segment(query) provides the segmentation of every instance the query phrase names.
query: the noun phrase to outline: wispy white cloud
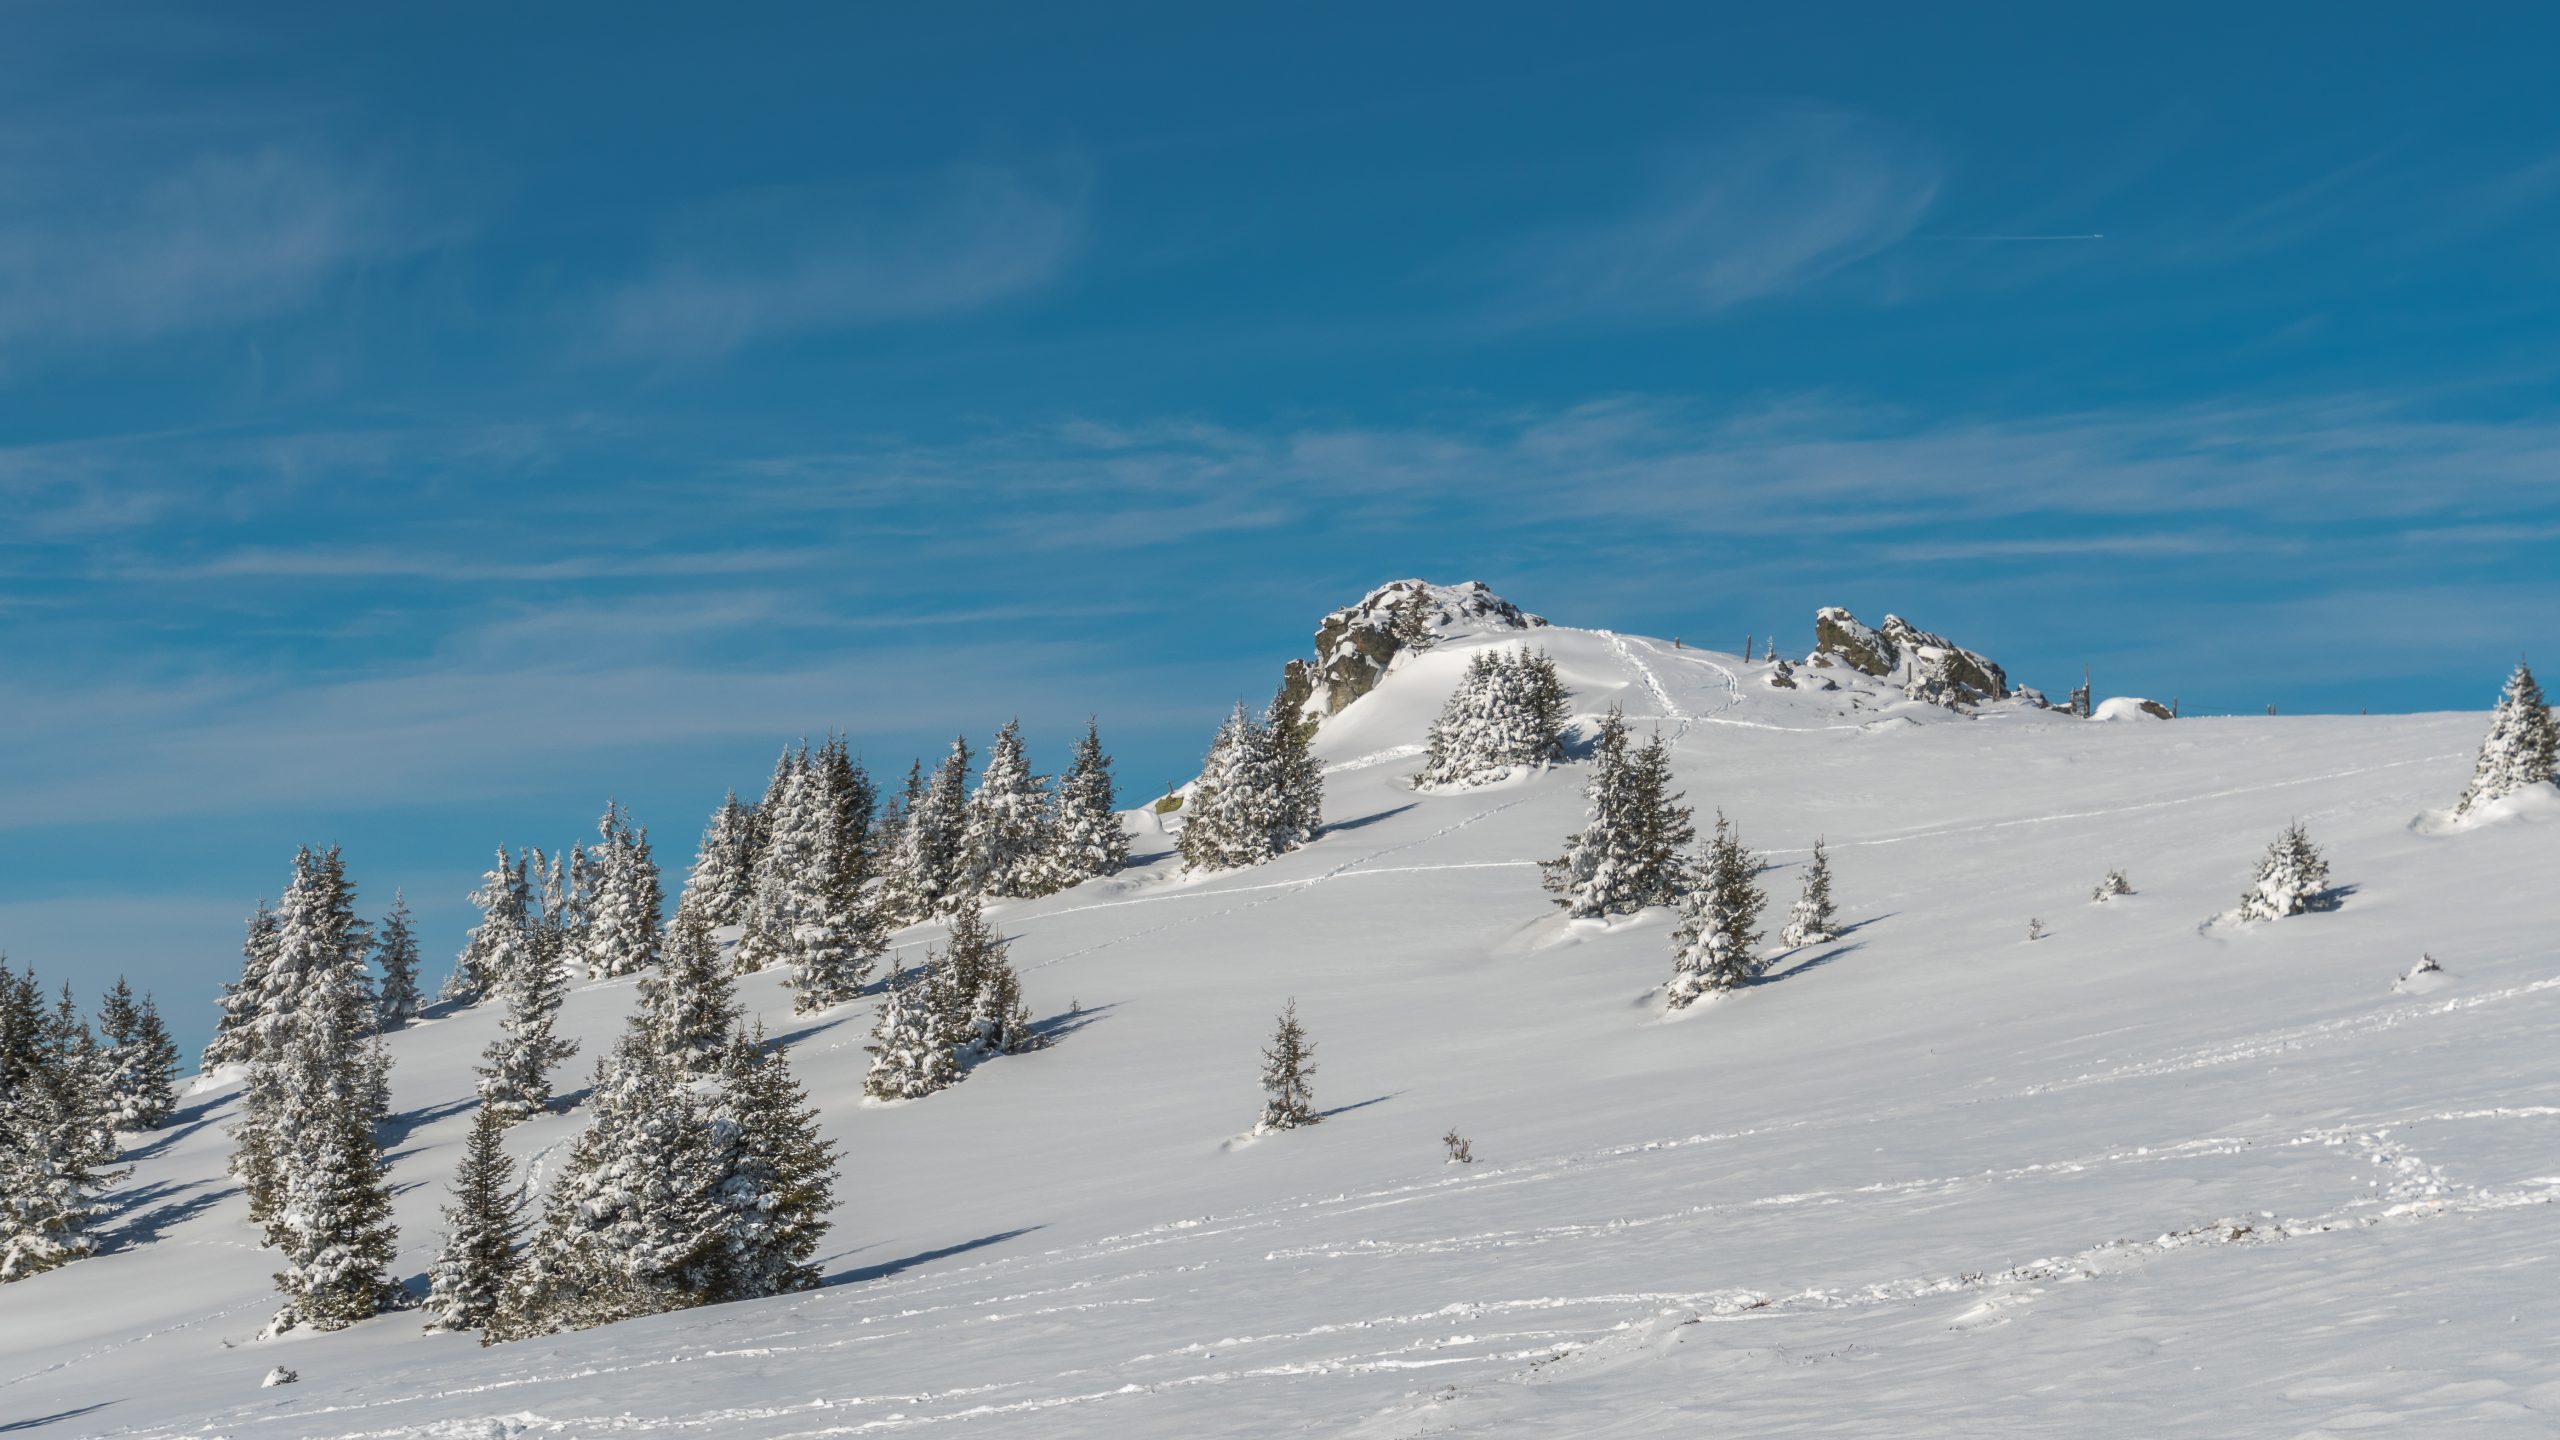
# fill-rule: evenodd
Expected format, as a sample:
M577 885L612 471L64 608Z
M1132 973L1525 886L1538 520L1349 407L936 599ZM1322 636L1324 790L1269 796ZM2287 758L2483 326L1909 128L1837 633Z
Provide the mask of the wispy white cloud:
M1085 186L1076 174L1040 178L1011 168L966 165L913 185L757 192L719 202L670 232L649 268L603 297L592 322L595 347L616 358L682 362L714 359L759 341L971 310L1037 289L1058 277L1083 240L1086 218Z
M252 320L309 305L332 282L369 259L414 247L422 237L404 228L386 188L364 172L308 154L274 147L199 156L148 179L129 194L93 195L79 176L20 177L0 206L0 345L14 348L38 341L107 342L141 339Z
M1505 318L1524 324L1597 319L1642 322L1697 318L1770 296L1803 289L1903 240L1927 214L1939 188L1941 167L1930 146L1884 122L1834 109L1794 108L1770 114L1663 162L1650 194L1625 213L1556 230L1522 245L1512 256Z

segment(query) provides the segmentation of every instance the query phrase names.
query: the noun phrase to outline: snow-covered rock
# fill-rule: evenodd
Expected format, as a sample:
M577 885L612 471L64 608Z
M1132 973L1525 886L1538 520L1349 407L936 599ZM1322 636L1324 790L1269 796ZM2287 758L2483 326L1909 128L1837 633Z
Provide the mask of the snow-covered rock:
M1843 607L1824 607L1815 613L1816 647L1808 662L1815 665L1844 664L1868 676L1900 682L1908 698L1953 708L2006 699L2010 693L2004 669L1984 656L1888 613L1881 629L1867 627Z
M2171 719L2172 714L2168 707L2150 699L2120 696L2111 698L2097 705L2091 716L2094 721L2113 722Z
M1403 656L1414 652L1417 633L1429 644L1457 634L1524 630L1546 626L1544 618L1523 611L1476 580L1442 587L1416 578L1380 585L1356 604L1329 613L1317 628L1313 661L1291 660L1284 673L1284 692L1296 698L1302 714L1322 722L1370 692Z

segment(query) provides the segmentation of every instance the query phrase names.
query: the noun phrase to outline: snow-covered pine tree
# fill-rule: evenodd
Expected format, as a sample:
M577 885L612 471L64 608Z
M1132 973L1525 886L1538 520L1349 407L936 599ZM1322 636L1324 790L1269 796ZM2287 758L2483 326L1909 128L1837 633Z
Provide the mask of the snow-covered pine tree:
M924 978L913 978L893 965L866 1051L873 1057L864 1082L864 1094L876 1100L918 1099L952 1083L959 1077L952 1040L932 976L941 966L940 958L928 955Z
M400 1027L416 1016L423 1006L418 982L419 954L403 892L395 890L395 904L385 917L376 942L375 959L381 974L377 997L377 1027L385 1030Z
M2252 888L2242 895L2238 918L2245 921L2278 919L2328 907L2332 900L2328 892L2329 866L2299 821L2289 825L2271 845L2259 863Z
M1264 863L1284 848L1277 842L1288 826L1278 762L1268 730L1253 721L1240 702L1221 728L1204 760L1202 771L1180 813L1184 819L1177 843L1187 868L1197 870L1237 869Z
M715 1303L816 1289L822 1274L809 1263L828 1227L837 1150L818 1133L817 1114L790 1068L785 1047L767 1045L760 1030L753 1035L738 1031L724 1052L718 1073L718 1092L710 1107L719 1176L710 1194L726 1222L704 1298Z
M517 871L514 883L499 886L485 903L489 908L482 928L490 936L482 959L496 994L505 1006L498 1034L485 1049L479 1071L478 1092L484 1107L511 1123L543 1111L552 1097L551 1070L577 1052L578 1045L556 1034L557 1013L565 998L568 980L564 965L539 942L532 917L525 912L526 890Z
M1017 719L1007 721L991 744L976 788L968 798L961 849L973 890L987 895L1028 898L1049 893L1056 886L1050 867L1052 811L1048 787L1029 767Z
M611 802L598 823L599 843L587 853L588 896L582 914L583 959L590 979L637 974L658 962L663 898L661 880L644 827L636 827L618 802Z
M1805 873L1802 890L1780 935L1781 944L1791 949L1827 943L1837 938L1834 902L1831 895L1831 876L1824 842L1818 838Z
M235 1167L269 1246L279 1251L285 1266L274 1278L285 1303L269 1327L270 1335L299 1327L338 1329L399 1302L402 1294L387 1273L394 1251L388 1182L375 1128L388 1108L388 1061L375 1028L376 999L367 983L368 927L354 915L354 892L336 848L316 855L305 848L279 908L270 995L281 977L299 977L290 1005L275 997L262 1007L258 1042L243 1099Z
M813 813L809 750L805 743L782 753L766 795L755 814L756 855L747 902L741 916L742 934L733 954L734 967L741 974L757 972L782 961L788 953L795 916L796 887L816 843L820 819Z
M490 961L490 953L504 936L521 937L531 922L532 903L525 872L526 860L511 856L503 846L498 848L495 862L469 900L482 911L483 920L468 933L465 944L441 993L443 999L473 1005L494 996L499 983ZM501 920L494 917L502 913L515 918Z
M595 1118L577 1140L545 1198L541 1222L500 1299L486 1334L494 1341L589 1327L702 1303L716 1269L727 1219L712 1196L721 1163L713 1131L682 1077L635 1027L598 1066L591 1104Z
M276 922L271 906L262 898L248 923L243 948L243 967L240 980L224 984L216 1030L200 1056L200 1069L209 1075L222 1065L246 1063L251 1057L252 1039L256 1031L257 1007L265 992L264 974L272 959Z
M1689 887L1688 850L1697 838L1691 809L1683 803L1684 795L1676 790L1666 742L1656 733L1630 761L1633 796L1639 823L1636 849L1639 891L1647 904L1676 904Z
M1507 778L1522 769L1546 765L1560 758L1565 701L1553 661L1540 652L1479 650L1431 728L1426 761L1416 783L1424 788L1459 789Z
M1063 889L1090 879L1115 873L1127 865L1129 839L1117 812L1110 758L1101 748L1097 722L1089 717L1088 734L1077 743L1072 761L1055 792L1055 819L1051 827L1048 865L1053 889Z
M2129 881L2122 871L2111 869L2102 878L2093 889L2092 900L2096 903L2106 903L2117 897L2134 894Z
M1268 735L1278 799L1272 853L1283 853L1313 841L1322 827L1323 768L1311 750L1316 723L1303 715L1284 684L1267 709L1264 728Z
M741 923L752 894L756 831L752 812L730 791L707 826L678 904L678 914L698 913L708 927L717 928Z
M639 1019L655 1048L681 1070L698 1076L714 1068L741 1016L733 981L705 917L680 907L669 932L662 964L640 980Z
M1680 902L1681 919L1673 937L1674 975L1666 991L1670 1009L1683 1009L1702 995L1730 990L1753 981L1763 972L1755 947L1761 934L1753 928L1766 900L1755 879L1762 858L1743 847L1737 833L1719 812L1712 835L1692 870L1693 881Z
M910 810L906 838L915 852L916 890L925 907L918 920L952 914L974 878L966 861L968 777L972 754L964 736L956 736L924 794L922 808Z
M1628 748L1629 729L1623 716L1614 705L1602 722L1593 755L1593 769L1586 787L1586 824L1567 839L1564 854L1541 865L1543 883L1572 918L1582 919L1634 913L1653 901L1654 878L1648 867L1645 834L1650 818Z
M106 1212L99 1196L126 1174L107 1168L116 1156L113 1104L96 1040L65 992L63 1002L48 1016L34 974L13 975L0 966L0 1284L80 1260L93 1251L92 1228Z
M443 1208L444 1231L437 1255L427 1271L430 1289L426 1304L429 1332L484 1330L494 1319L501 1294L516 1265L526 1230L524 1187L503 1145L507 1120L484 1107L477 1111L452 1186L452 1202Z
M2456 816L2466 814L2477 806L2555 781L2555 766L2560 764L2560 728L2527 664L2521 662L2505 684L2477 758L2473 777L2455 808Z
M99 1022L101 1055L112 1123L118 1131L147 1131L161 1128L175 1109L178 1053L149 996L137 1000L121 975L102 1003Z
M898 794L885 801L873 829L874 867L878 874L878 905L884 925L892 929L915 922L926 906L920 889L919 858L909 833L911 816L925 804L926 784L920 759L912 762Z
M1008 943L987 920L981 907L972 899L954 916L942 957L937 999L943 1008L945 1027L954 1038L963 1062L1026 1051L1041 1044L1021 996L1019 978L1007 955Z
M369 1061L364 1041L374 1033L374 999L367 982L368 928L356 917L340 851L300 849L294 876L274 914L274 932L247 1045L250 1067L234 1137L233 1171L248 1198L252 1220L270 1226L270 1245L283 1245L272 1225L300 1171L322 1163L311 1147L324 1144L330 1122L343 1113L358 1116L369 1127L387 1102L386 1079Z
M869 883L869 857L865 848L872 797L868 781L851 761L843 740L831 738L812 760L792 793L794 827L789 846L790 872L783 877L784 905L792 920L783 951L796 1013L810 1013L857 997L886 946L886 930Z
M1311 1087L1315 1047L1298 1020L1293 997L1280 1015L1272 1042L1263 1052L1264 1066L1260 1080L1267 1100L1253 1133L1258 1135L1288 1130L1318 1123L1321 1117L1314 1107Z

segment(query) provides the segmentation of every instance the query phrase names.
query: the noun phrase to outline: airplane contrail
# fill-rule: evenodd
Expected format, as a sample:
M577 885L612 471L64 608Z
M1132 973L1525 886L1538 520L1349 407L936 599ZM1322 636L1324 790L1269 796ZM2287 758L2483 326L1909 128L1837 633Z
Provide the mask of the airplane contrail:
M2087 233L2083 234L1961 234L1928 236L1924 238L1970 241L2032 242L2057 241L2093 241L2106 239L2103 233Z

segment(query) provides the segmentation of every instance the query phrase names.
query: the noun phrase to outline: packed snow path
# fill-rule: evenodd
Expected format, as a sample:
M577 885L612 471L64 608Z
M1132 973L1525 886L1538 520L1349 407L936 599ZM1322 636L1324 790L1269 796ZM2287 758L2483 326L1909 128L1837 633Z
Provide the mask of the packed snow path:
M1543 633L1587 715L1621 697L1670 721L1682 786L1782 860L1763 877L1782 914L1804 846L1828 836L1849 931L1839 943L1778 959L1768 983L1665 1023L1652 992L1667 972L1667 915L1578 927L1554 918L1531 869L1580 819L1580 767L1464 796L1416 795L1405 762L1466 650L1430 654L1326 726L1329 834L1248 875L1180 878L1167 862L996 914L1058 1043L911 1105L858 1102L870 1001L798 1018L770 974L745 989L815 1092L847 1154L826 1290L488 1349L390 1315L335 1336L252 1342L274 1301L222 1164L230 1089L203 1095L135 1160L116 1252L0 1291L0 1423L34 1435L373 1437L950 1433L1042 1435L1837 1435L1892 1420L1912 1435L2404 1432L2549 1435L2559 1414L2560 1119L2551 1054L2560 990L2544 884L2560 856L2560 825L2521 823L2429 836L2410 821L2459 792L2478 716L2093 725L2017 713L1982 722L1737 684L1725 659L1561 628ZM469 1011L395 1036L402 1265L423 1269L493 1015ZM2247 932L2195 928L2231 904L2265 840L2301 816L2353 890L2340 910ZM1257 1048L1291 995L1316 1039L1321 1126L1250 1141ZM581 987L564 1017L592 1054L610 1042L633 987ZM520 1160L553 1154L583 1121L574 1111L513 1133ZM2421 948L2446 962L2440 989L2392 990ZM1474 1140L1477 1165L1443 1165L1437 1136L1452 1126ZM2138 893L2099 907L2088 888L2116 866ZM280 1362L302 1382L259 1389Z

